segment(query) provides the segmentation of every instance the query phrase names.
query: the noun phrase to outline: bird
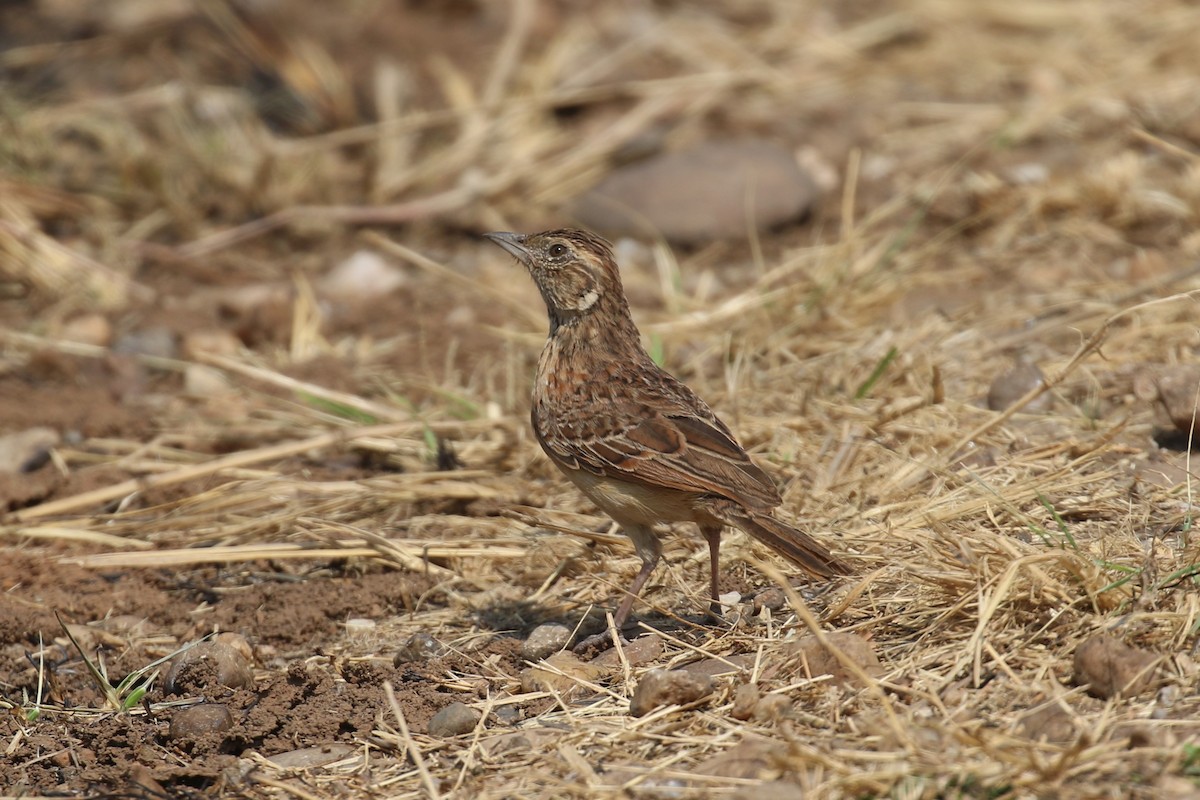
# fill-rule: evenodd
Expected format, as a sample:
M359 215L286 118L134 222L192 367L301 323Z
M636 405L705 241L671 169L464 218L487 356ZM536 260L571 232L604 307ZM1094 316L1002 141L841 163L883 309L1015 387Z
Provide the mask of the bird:
M662 523L695 523L708 546L710 559L709 615L720 618L718 587L720 538L725 526L737 527L815 577L829 579L850 574L850 567L815 539L773 515L783 500L769 476L753 462L728 427L693 390L655 363L644 348L628 303L610 242L590 232L576 229L558 229L535 233L492 232L483 235L517 259L529 272L546 305L550 329L535 372L530 415L533 432L543 451L561 472L630 538L642 564L612 620L618 635L630 615L634 602L662 556L662 546L655 528Z

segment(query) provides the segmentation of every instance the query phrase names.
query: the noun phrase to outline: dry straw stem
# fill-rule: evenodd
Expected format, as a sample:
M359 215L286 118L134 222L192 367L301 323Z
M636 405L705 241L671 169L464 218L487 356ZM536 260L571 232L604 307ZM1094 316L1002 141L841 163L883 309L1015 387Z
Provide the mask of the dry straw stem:
M234 453L197 464L173 470L169 472L126 481L13 512L7 517L11 522L20 523L49 516L68 514L154 488L175 485L198 478L219 474L223 471L281 459L320 449L351 444L357 440L381 437L408 437L428 429L436 431L444 429L461 430L466 423L410 423L387 424L331 431L302 440L282 443Z

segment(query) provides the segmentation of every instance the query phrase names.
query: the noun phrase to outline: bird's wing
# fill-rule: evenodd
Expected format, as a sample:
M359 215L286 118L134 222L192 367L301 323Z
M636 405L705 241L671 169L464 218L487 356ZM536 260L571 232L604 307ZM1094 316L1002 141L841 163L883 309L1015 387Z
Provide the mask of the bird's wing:
M622 425L607 425L598 419L595 424L576 427L574 436L566 435L560 427L556 436L540 437L549 453L567 465L599 475L646 485L727 497L748 509L764 512L780 504L780 497L769 477L753 462L724 425L697 397L678 398L689 402L678 402L674 396L652 398L657 402L626 401L628 407L616 410L607 420L622 420Z

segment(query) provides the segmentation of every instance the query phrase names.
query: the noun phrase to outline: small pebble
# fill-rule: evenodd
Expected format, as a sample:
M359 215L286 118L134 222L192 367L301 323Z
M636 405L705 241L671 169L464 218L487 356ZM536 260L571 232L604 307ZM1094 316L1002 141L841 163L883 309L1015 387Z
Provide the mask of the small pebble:
M1018 724L1023 735L1034 741L1041 740L1054 744L1066 744L1076 739L1075 725L1070 714L1057 703L1052 703L1022 715Z
M793 662L799 665L802 674L813 677L830 674L833 685L860 685L859 679L831 652L823 647L815 636L807 635L790 644L788 648ZM845 632L829 632L824 636L829 643L862 669L868 675L877 675L883 671L873 643L856 634Z
M183 355L187 358L194 359L203 354L230 356L235 355L242 347L241 340L231 332L219 329L193 331L186 334L183 339L181 348Z
M696 676L682 670L672 670L654 669L644 674L639 680L630 704L630 712L633 716L641 717L658 708L669 705L685 705L695 702L713 692L713 682L711 678Z
M63 340L98 346L107 346L112 340L112 327L107 318L99 314L85 314L72 318L63 325L60 335Z
M164 683L164 691L168 694L207 694L217 686L235 689L252 685L254 676L251 665L239 648L222 641L209 641L196 644L173 658Z
M583 661L571 651L559 651L553 653L535 666L522 670L519 675L523 692L543 691L558 694L569 699L578 697L590 691L586 684L595 681L605 671L600 667Z
M404 271L390 263L375 251L359 250L331 269L320 281L320 288L328 294L364 298L381 296L403 286L408 279Z
M412 662L423 662L441 656L445 651L444 646L428 633L418 632L411 635L407 641L401 646L394 659L394 665L398 666L403 663Z
M1200 413L1197 409L1197 393L1200 388L1200 365L1192 364L1151 368L1142 371L1134 379L1135 394L1140 400L1157 405L1163 411L1177 430L1185 434L1192 430L1193 419L1200 420Z
M748 683L738 686L735 692L733 705L730 714L734 719L745 721L752 717L760 699L760 694L757 685Z
M354 745L336 743L329 743L322 745L298 749L269 756L267 760L276 766L285 769L312 769L341 760L355 753L357 749Z
M765 608L773 612L779 611L785 607L787 603L787 599L783 590L776 586L771 586L757 593L753 598L753 609L756 614L761 612Z
M1149 689L1156 680L1158 655L1131 646L1112 636L1102 634L1094 636L1080 644L1075 652L1073 679L1076 685L1086 686L1087 693L1102 700L1118 695L1133 697Z
M1031 390L1045 383L1045 378L1038 365L1023 359L1018 359L1014 365L994 378L988 392L987 407L995 411L1002 411L1010 407ZM1052 406L1053 398L1049 392L1044 392L1023 407L1020 412L1032 414L1045 412Z
M663 641L661 637L655 634L647 634L634 639L623 646L623 653L630 666L636 666L651 661L661 655L664 649ZM622 664L616 648L611 648L594 657L590 663L596 666L607 668L613 668Z
M221 395L230 391L231 385L224 372L218 369L202 364L188 364L184 371L184 392L189 396L199 398Z
M818 187L790 151L770 141L748 138L735 140L706 142L681 151L664 153L616 168L599 184L576 199L570 211L584 227L595 229L611 237L661 235L670 241L685 244L697 244L720 239L745 239L748 220L760 232L803 218L818 201Z
M60 435L56 430L46 427L34 427L0 436L0 473L28 473L36 470L48 461L50 451L60 442Z
M524 659L531 662L540 661L553 653L565 649L571 640L571 630L564 625L553 623L538 625L521 645L521 654Z
M172 716L169 728L168 737L173 740L197 738L205 734L229 730L233 724L233 716L224 704L210 703L203 703L178 710Z
M177 340L175 334L166 328L156 327L127 333L117 338L112 348L114 352L122 354L142 355L166 358L175 358L178 354Z
M428 723L428 735L442 738L446 738L468 733L474 730L480 718L480 714L463 703L456 701L438 711Z
M771 722L776 722L787 717L793 711L793 702L787 697L780 694L769 694L761 699L756 706L753 713L753 718L760 723Z

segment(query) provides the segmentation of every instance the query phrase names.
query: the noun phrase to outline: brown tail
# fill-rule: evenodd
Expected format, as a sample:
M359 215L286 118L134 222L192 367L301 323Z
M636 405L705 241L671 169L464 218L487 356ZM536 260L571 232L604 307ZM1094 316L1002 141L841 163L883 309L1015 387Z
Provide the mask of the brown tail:
M765 514L757 514L731 504L713 504L710 510L719 519L742 530L786 557L812 575L827 578L851 574L850 566L830 553L826 548L809 535Z

